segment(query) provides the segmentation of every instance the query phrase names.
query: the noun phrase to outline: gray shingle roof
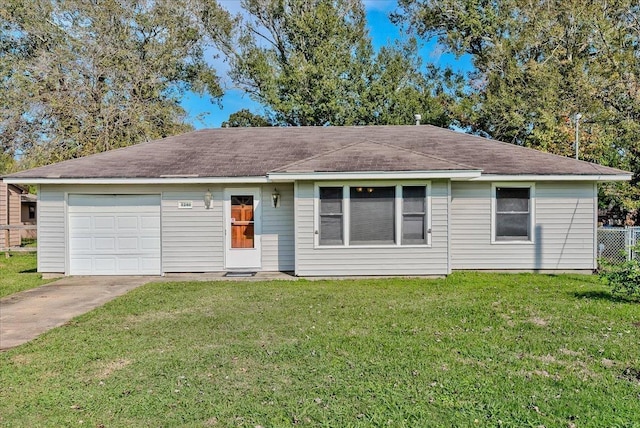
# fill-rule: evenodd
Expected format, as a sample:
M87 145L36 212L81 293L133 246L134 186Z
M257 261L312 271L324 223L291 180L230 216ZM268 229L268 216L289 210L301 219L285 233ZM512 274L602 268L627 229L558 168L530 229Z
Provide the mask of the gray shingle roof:
M628 173L620 170L554 155L497 141L427 125L423 126L321 127L263 128L229 128L201 130L25 171L10 175L11 178L150 178L185 176L218 177L265 176L270 172L328 172L470 170L482 170L483 174L536 175L615 175Z

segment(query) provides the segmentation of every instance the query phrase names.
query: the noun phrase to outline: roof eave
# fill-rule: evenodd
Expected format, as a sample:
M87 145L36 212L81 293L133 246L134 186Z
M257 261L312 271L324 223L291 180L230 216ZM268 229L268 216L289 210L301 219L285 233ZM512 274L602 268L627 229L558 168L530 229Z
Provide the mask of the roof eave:
M472 181L538 181L579 181L598 182L621 181L630 181L632 178L632 173L627 174L552 174L548 175L540 174L483 174L480 176L472 179Z
M391 171L353 172L273 172L265 176L219 177L179 176L132 178L120 177L100 178L39 177L33 178L5 177L4 181L8 184L37 185L47 184L51 185L78 184L105 185L130 184L256 184L274 182L291 182L299 180L328 181L344 180L409 179L450 179L454 181L584 181L592 182L627 181L632 180L632 174L591 174L587 175L565 174L546 175L530 174L484 174L479 170L445 170L441 171Z
M482 176L480 170L437 170L433 171L382 171L348 172L274 172L267 174L271 182L290 182L300 180L326 181L347 180L371 180L382 179L386 180L395 179L449 179L468 180Z
M55 185L68 184L89 184L94 185L98 184L102 185L117 184L213 184L239 184L267 183L271 180L264 176L232 177L213 177L185 176L181 177L177 176L170 177L121 178L62 178L46 177L34 178L6 177L5 181L12 184L16 183L28 185L45 184Z

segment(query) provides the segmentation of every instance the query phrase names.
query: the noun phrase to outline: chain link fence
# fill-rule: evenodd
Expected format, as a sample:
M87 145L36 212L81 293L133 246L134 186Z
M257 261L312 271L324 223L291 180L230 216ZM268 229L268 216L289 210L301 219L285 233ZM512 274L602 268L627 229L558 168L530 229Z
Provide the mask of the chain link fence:
M640 252L633 250L634 246L640 242L640 227L628 227L624 228L598 228L598 257L604 259L612 263L621 263L633 259L640 260Z

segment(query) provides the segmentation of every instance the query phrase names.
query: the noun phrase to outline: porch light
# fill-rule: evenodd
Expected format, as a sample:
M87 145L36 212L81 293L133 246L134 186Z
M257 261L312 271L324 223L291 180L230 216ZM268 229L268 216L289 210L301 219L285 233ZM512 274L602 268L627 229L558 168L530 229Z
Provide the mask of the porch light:
M211 192L209 189L205 192L204 197L204 204L206 209L210 209L213 197Z
M274 188L274 190L271 196L272 198L272 207L276 208L280 206L280 194L277 189L278 188Z

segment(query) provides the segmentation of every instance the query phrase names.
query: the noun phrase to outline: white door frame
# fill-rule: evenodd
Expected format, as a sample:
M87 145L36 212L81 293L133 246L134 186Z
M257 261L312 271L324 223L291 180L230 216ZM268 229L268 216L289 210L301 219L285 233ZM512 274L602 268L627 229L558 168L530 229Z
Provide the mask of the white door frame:
M261 240L262 227L261 214L262 211L261 188L257 187L243 187L239 188L224 188L224 226L225 235L224 239L225 257L225 270L260 270L262 265ZM231 249L231 195L248 195L253 196L254 224L254 248L250 248Z

